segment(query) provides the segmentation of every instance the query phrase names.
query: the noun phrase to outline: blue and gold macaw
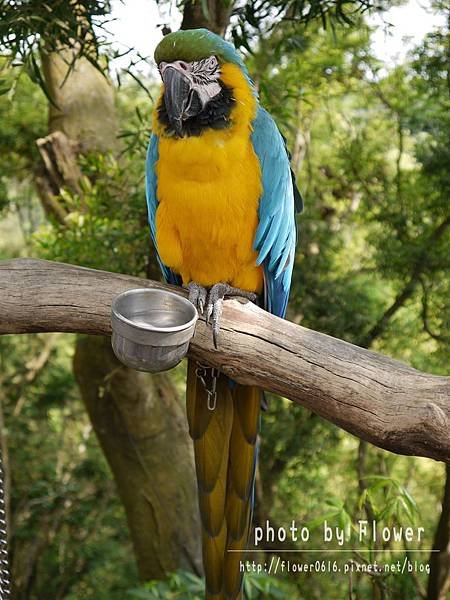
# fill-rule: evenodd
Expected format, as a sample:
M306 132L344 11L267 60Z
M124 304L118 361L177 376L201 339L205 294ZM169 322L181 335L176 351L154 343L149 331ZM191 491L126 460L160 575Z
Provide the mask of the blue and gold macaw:
M189 291L189 298L212 325L214 342L217 346L223 298L237 295L261 302L265 309L284 318L288 300L296 243L295 212L301 210L302 202L292 175L285 143L272 118L258 103L258 96L242 60L232 45L205 29L174 32L164 37L154 54L164 84L154 114L146 166L147 203L151 233L163 275L168 283L185 286ZM187 382L187 412L190 434L193 439L203 536L203 557L207 600L242 598L242 577L240 563L244 558L251 523L261 399L261 392L257 388L235 384L222 375L218 376L214 406L199 375L207 370L189 359Z

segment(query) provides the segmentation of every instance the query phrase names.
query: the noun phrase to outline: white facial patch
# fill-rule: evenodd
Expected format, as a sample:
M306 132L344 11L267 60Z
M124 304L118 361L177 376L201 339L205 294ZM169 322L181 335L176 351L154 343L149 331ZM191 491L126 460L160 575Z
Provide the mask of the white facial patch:
M191 68L189 72L192 85L191 89L196 92L202 105L203 109L207 103L221 92L221 87L219 83L220 73L220 66L216 56L211 56L211 57L190 63Z

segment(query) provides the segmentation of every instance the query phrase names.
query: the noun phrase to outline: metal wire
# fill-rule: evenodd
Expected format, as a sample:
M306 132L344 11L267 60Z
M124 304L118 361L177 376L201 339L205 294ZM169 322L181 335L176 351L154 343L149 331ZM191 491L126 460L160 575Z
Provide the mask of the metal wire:
M217 401L217 383L219 375L219 371L216 369L207 365L197 362L196 376L202 384L207 394L207 406L210 411L214 411L216 407ZM209 387L206 379L208 375L208 371L210 371L210 383L211 387Z
M6 512L4 492L3 465L2 453L0 447L0 600L9 600L11 592L11 585L9 568L8 551L7 531Z

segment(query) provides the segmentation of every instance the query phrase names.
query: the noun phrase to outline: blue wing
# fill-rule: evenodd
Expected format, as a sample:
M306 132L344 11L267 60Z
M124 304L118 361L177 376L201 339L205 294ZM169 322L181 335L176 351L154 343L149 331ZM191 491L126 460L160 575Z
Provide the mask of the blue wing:
M288 301L295 255L296 233L295 211L302 211L302 200L296 186L289 162L289 157L284 140L271 116L260 107L253 125L252 143L261 165L263 192L259 206L259 223L255 238L254 247L258 254L257 264L264 266L264 285L265 307L268 311L284 318Z
M149 225L152 239L155 249L158 262L164 278L167 283L175 285L181 285L181 278L177 275L161 261L158 251L156 241L156 212L158 204L157 195L157 177L155 169L155 165L158 159L158 137L153 133L148 146L146 162L146 193Z

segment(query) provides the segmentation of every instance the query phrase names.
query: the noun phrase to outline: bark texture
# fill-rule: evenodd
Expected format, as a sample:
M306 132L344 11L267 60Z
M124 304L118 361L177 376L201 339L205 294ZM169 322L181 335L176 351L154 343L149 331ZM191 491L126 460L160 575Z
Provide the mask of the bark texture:
M355 435L380 447L400 454L424 456L450 462L450 378L423 373L392 359L280 319L249 303L230 300L225 302L218 350L214 348L210 329L200 320L190 347L190 356L207 362L243 384L255 385L293 400ZM17 259L0 263L0 333L65 331L106 335L110 334L110 308L113 298L123 291L137 287L168 289L184 294L182 290L144 279L45 261Z
M442 501L442 510L435 534L433 549L439 551L431 553L429 561L430 563L430 575L428 581L427 600L447 600L450 588L450 466L447 465L444 491Z
M70 138L79 142L83 151L95 150L104 151L113 151L117 144L117 123L114 94L114 90L108 78L99 71L85 58L80 58L74 63L74 49L61 48L59 52L46 53L42 54L42 66L47 87L53 103L49 103L49 132L62 131Z
M206 28L222 36L224 35L229 22L234 3L233 1L227 2L223 0L208 0L204 1L198 0L194 0L184 3L183 17L181 29L185 29Z

